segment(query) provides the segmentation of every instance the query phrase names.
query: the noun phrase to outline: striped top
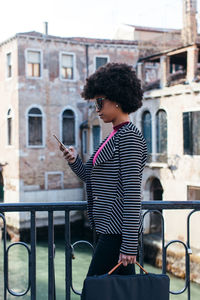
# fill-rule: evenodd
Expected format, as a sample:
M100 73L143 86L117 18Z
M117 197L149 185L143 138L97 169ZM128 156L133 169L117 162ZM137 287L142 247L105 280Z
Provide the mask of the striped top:
M122 234L122 242L120 252L129 255L137 255L138 235L142 228L141 223L141 186L142 176L147 157L147 150L146 143L141 133L133 123L129 122L121 127L107 142L98 155L93 166L93 159L98 149L97 148L85 165L79 156L73 164L69 164L71 168L82 180L86 182L88 215L91 227L95 229L97 233L112 234ZM106 141L107 137L99 146L100 147Z
M128 122L124 122L122 123L121 123L113 127L113 130L106 140L99 148L95 154L93 160L93 164L94 166L97 157L102 149L112 136L116 133L119 128L120 128L125 124L130 123Z
M101 145L95 154L93 160L93 165L94 165L97 158L97 157L102 149L109 140L111 137L112 139L112 136L118 131L114 129L103 144Z

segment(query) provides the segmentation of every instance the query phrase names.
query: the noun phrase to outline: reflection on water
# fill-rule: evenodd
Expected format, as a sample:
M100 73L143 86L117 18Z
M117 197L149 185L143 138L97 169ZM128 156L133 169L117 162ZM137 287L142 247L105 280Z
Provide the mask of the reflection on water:
M20 292L27 288L28 274L28 257L27 252L24 247L16 246L11 248L9 256L9 284L10 288L17 292ZM37 247L37 299L42 300L48 300L48 252L47 243L38 242ZM86 245L79 245L75 250L75 260L73 260L73 284L75 289L80 291L82 287L82 283L86 275L91 258L92 250ZM56 299L59 300L65 299L65 263L64 242L58 240L56 244L55 271L56 275ZM3 262L3 255L2 242L0 245L0 299L3 299L3 274L2 270ZM171 289L176 290L181 290L184 286L184 280L178 279L170 275L170 281ZM200 294L200 285L191 283L191 300L199 300ZM187 300L187 291L185 293L177 296L173 295L170 296L170 300ZM30 291L26 296L20 297L21 298L8 295L8 300L21 299L26 300L30 299ZM156 273L160 273L160 270L149 265L145 265L145 267L149 272ZM72 293L71 300L79 300L80 297ZM140 270L136 269L138 273Z

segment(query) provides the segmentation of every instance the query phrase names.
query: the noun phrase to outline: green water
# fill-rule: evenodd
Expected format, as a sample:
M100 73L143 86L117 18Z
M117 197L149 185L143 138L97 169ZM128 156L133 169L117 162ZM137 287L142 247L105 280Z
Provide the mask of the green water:
M9 287L18 292L23 291L27 287L28 265L28 259L27 252L22 246L16 246L11 248L9 256ZM48 300L48 275L47 271L48 265L48 252L47 243L43 243L39 242L37 246L37 300ZM82 245L75 249L75 260L73 260L73 284L75 289L81 291L83 281L86 275L91 258L92 251L85 245ZM56 277L56 299L59 300L65 299L65 290L64 286L65 270L65 264L64 243L59 240L56 244L55 271ZM181 290L184 286L184 280L178 279L170 275L170 288L174 290ZM3 275L2 270L3 258L2 242L0 248L0 300L3 300ZM191 300L200 300L200 285L192 283L191 286ZM170 300L187 300L187 291L182 294L177 296L175 295L170 295ZM30 300L30 291L27 295L20 297L15 297L8 294L8 300L21 299ZM146 264L145 267L149 272L156 273L160 273L160 270L151 266ZM71 300L78 300L81 298L72 292L71 295ZM137 268L135 272L140 272Z

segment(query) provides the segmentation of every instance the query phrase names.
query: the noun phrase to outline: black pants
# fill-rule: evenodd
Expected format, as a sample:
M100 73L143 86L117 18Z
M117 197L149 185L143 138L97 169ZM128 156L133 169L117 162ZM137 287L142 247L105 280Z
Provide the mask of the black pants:
M118 262L120 251L120 247L122 242L122 238L120 234L100 234L98 237L97 243L94 252L93 256L88 272L87 276L100 275L108 273ZM122 265L117 269L112 273L114 274L127 275L135 274L135 265L133 264L129 264L125 267Z

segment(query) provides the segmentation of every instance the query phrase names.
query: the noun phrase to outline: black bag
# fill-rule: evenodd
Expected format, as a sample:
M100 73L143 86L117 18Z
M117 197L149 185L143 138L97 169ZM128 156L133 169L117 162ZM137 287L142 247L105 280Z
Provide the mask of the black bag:
M154 274L148 273L137 263L143 270L147 274L125 275L109 275L123 262L120 262L117 266L112 269L108 274L95 276L88 276L84 281L83 289L82 291L81 300L169 300L169 277L164 274Z

